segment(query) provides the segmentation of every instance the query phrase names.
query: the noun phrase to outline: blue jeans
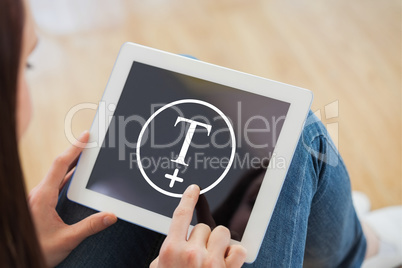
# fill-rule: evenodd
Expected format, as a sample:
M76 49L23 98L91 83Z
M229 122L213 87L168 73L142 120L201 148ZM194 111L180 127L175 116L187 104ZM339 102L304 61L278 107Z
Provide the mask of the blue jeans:
M297 147L258 256L254 263L243 265L248 267L360 267L364 259L366 248L366 241L352 203L349 176L341 158L322 123L310 112L309 116ZM98 234L88 238L77 247L59 267L148 267L150 262L158 255L159 248L165 236L129 223L119 220L115 225ZM66 197L66 186L60 196L57 209L64 222L72 224L95 212L70 201Z

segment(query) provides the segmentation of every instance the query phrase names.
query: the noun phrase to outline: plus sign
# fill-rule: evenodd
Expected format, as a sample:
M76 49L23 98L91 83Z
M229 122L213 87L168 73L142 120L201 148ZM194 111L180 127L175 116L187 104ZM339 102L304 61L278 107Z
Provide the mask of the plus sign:
M171 181L169 185L170 189L171 188L173 187L175 182L177 181L179 182L183 182L183 179L179 177L177 177L178 171L180 171L176 168L173 174L174 175L166 174L165 173L165 178L170 179Z

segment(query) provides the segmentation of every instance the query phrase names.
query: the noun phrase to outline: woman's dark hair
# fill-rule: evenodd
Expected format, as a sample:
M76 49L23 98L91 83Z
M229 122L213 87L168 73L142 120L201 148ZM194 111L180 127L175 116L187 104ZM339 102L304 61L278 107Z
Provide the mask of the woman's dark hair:
M16 117L17 105L17 94L18 78L22 49L22 45L25 10L23 0L0 0L0 116L1 120L0 135L0 256L0 267L44 267L44 260L40 248L28 207L23 176L18 152L17 137L17 121Z

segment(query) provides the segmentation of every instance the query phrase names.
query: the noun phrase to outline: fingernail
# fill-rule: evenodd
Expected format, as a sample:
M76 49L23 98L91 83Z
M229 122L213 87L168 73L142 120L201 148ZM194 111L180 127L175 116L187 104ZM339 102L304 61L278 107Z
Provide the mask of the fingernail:
M88 130L86 130L82 132L79 137L79 140L83 138L85 134L86 135L88 132Z
M118 219L114 216L105 216L103 220L104 225L106 226L110 226L116 222L117 220Z
M190 191L195 191L197 189L198 191L199 187L199 186L195 184L190 185L188 188Z

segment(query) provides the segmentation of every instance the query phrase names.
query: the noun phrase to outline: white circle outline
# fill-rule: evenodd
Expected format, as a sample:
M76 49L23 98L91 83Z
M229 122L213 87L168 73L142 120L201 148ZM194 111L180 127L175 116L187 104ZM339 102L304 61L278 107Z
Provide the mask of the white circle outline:
M221 182L228 172L233 162L235 154L236 146L236 142L233 128L230 122L224 113L217 108L213 105L204 101L199 100L195 99L182 99L167 104L156 111L146 122L142 128L137 141L136 150L137 160L137 164L141 173L147 182L156 190L163 194L173 197L181 198L183 194L172 193L162 189L153 183L149 178L145 172L142 166L140 154L140 146L143 134L150 123L156 116L164 110L172 106L183 103L194 103L206 106L218 113L222 117L229 128L230 133L232 142L232 149L230 158L227 166L224 171L218 179L212 184L205 189L201 190L200 194L204 194L213 188Z

